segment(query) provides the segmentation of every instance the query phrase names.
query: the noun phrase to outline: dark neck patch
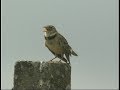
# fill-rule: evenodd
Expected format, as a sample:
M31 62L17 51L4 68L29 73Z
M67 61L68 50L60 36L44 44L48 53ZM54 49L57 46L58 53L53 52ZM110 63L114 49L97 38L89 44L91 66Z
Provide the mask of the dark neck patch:
M56 33L55 35L47 37L44 36L46 40L50 40L55 38L56 37Z

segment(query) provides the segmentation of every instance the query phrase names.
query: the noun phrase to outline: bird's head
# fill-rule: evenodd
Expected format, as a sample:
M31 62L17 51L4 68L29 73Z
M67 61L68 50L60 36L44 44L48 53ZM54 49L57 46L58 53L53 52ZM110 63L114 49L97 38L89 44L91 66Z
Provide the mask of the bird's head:
M57 32L56 28L52 25L46 25L48 26L44 26L43 29L44 29L43 32L45 33L45 37L47 37L55 35Z

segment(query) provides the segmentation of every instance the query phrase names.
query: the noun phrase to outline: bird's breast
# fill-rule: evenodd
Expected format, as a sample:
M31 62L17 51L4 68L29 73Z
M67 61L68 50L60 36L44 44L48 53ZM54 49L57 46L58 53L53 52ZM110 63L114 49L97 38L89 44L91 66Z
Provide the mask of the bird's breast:
M54 40L49 40L45 42L47 43L46 44L48 48L56 54L62 54L63 53L63 49L60 45L58 41Z

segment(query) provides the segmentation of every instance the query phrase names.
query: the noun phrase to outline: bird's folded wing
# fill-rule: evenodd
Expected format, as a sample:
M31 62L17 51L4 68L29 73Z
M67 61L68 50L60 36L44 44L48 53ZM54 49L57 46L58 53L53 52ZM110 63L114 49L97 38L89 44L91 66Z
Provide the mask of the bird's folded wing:
M59 33L58 39L59 37L58 41L59 40L60 45L65 51L65 52L70 54L70 50L71 48L68 43L66 39L61 35Z

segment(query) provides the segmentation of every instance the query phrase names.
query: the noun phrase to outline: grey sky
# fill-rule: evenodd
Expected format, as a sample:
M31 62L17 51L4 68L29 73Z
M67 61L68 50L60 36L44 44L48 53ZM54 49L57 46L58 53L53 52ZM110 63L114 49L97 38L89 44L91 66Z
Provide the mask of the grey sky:
M53 56L44 45L44 39L42 30L41 30L44 25L50 24L55 25L59 32L64 36L65 36L72 48L78 53L79 57L71 57L72 69L72 88L77 89L113 89L118 88L118 0L2 0L2 64L1 68L2 72L2 88L6 89L9 88L11 89L13 86L13 82L14 66L16 61L21 60L28 60L37 61L50 60Z

